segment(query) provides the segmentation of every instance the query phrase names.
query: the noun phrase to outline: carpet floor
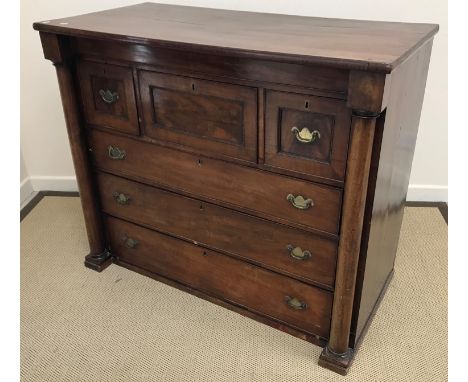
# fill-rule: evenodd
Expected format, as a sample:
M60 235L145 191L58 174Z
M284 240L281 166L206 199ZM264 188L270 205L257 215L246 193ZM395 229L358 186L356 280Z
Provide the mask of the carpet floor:
M321 348L233 312L113 264L100 274L83 267L83 260L88 248L80 202L77 197L45 197L21 223L21 381L123 381L127 382L138 381L234 381L296 382L315 381L447 381L447 226L437 208L406 208L395 268L395 276L366 336L347 377L342 377L316 365Z

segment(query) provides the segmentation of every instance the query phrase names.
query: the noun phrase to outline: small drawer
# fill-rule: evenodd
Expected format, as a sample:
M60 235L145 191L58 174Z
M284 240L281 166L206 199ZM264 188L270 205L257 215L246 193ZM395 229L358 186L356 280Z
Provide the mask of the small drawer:
M108 64L104 64L85 61L81 61L78 65L78 74L85 119L90 124L98 125L117 130L126 133L135 135L139 135L139 129L133 80L132 70L129 68Z
M113 218L109 217L105 220L112 253L122 261L191 287L212 296L235 304L312 334L327 338L329 333L333 294L328 292L250 264L151 230Z
M334 287L337 246L337 242L304 231L279 224L191 198L97 171L96 175L101 207L105 213L173 235L256 263L265 267L298 279L331 289Z
M350 126L351 112L346 106L345 101L335 100L322 97L274 91L266 91L265 149L265 165L281 169L290 170L296 173L339 181L343 181L345 174Z
M142 104L144 134L151 138L197 149L201 152L209 152L219 156L226 156L256 163L257 157L257 89L249 87L176 75L172 75L147 71L139 71L139 79Z
M137 139L115 135L93 129L89 131L89 145L97 168L102 170L173 190L213 202L213 203L302 228L311 228L333 234L338 234L341 209L341 189L289 177L278 175L244 166L174 150Z

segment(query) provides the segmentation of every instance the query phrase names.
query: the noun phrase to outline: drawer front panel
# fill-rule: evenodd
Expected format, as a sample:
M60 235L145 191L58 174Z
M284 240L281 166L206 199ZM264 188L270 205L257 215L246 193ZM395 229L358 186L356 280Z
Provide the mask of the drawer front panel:
M304 280L332 288L334 284L337 246L334 241L322 238L307 232L285 226L207 203L104 173L96 173L100 193L101 207L106 213L199 243L209 247L254 261L269 268Z
M139 71L140 91L142 102L145 135L160 140L196 148L203 152L208 151L216 154L229 156L249 161L256 162L257 154L257 89L248 87L204 80L188 77L145 71Z
M85 61L78 62L78 74L85 118L88 123L107 127L130 134L139 135L139 130L132 71L130 68L107 64L103 64Z
M170 149L153 144L110 134L92 129L89 133L89 142L97 168L136 179L149 182L208 199L222 205L245 210L249 212L300 227L312 228L334 234L338 232L339 227L341 200L341 191L332 187L306 182L214 159L204 158Z
M286 277L271 272L258 267L168 236L113 218L107 218L106 224L113 254L123 261L190 286L218 298L231 302L276 319L312 334L328 338L333 294Z
M273 167L291 170L298 173L309 174L324 178L343 181L345 173L349 136L351 113L344 101L334 100L320 97L273 91L267 91L266 98L265 164Z

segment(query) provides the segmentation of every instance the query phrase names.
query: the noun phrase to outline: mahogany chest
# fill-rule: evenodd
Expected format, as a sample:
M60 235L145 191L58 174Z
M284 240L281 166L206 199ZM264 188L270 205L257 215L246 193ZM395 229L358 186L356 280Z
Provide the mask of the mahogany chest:
M84 265L99 272L112 262L162 281L324 347L319 363L344 375L392 276L433 39L438 25L329 19L243 12L145 3L138 5L62 19L35 23L34 28L39 31L45 58L52 61L56 68L90 247Z

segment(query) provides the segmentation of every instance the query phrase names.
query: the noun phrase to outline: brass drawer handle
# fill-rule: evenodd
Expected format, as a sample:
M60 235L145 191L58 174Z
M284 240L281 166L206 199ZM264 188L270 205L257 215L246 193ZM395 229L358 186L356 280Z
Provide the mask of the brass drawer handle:
M127 236L128 235L124 235L123 240L125 246L130 249L135 249L138 245L139 243L140 242L132 238Z
M284 300L288 307L295 310L304 310L308 307L306 303L302 301L295 297L285 296Z
M126 154L125 150L120 149L120 148L109 145L108 148L108 155L111 159L116 160L122 160L125 158Z
M99 92L99 96L100 94L101 98L105 103L112 104L118 101L119 100L119 96L117 92L113 92L109 89L100 89Z
M129 204L130 198L129 196L119 192L115 191L112 195L116 202L121 205L125 205Z
M296 208L304 210L308 209L312 206L314 205L313 200L309 198L307 199L300 195L296 196L292 195L293 194L288 194L287 196L287 200L291 202L292 205Z
M291 129L291 131L295 136L297 141L301 142L302 143L312 143L317 140L321 137L320 133L317 129L311 132L307 127L305 127L300 130L295 126Z
M310 251L306 250L303 251L300 247L294 247L294 246L290 244L286 247L289 252L290 257L291 257L297 260L305 260L310 258L312 256L311 255Z

